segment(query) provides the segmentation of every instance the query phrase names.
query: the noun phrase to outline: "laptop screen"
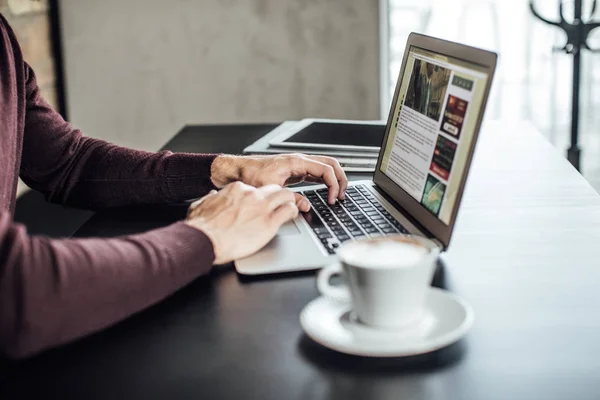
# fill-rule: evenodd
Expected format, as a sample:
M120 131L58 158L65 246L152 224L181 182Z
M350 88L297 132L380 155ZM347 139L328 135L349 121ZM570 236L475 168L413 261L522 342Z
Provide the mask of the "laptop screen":
M464 61L411 46L398 94L399 98L396 104L380 168L382 172L446 225L450 223L452 212L455 206L462 176L466 173L468 154L484 99L486 85L488 78L484 67Z

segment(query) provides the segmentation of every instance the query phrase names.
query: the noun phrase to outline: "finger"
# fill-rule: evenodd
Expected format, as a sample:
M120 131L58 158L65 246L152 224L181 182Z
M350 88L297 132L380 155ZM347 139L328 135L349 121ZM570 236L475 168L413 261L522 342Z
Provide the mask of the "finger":
M297 217L299 212L298 208L294 202L286 202L278 207L271 215L270 219L274 230L278 229L285 223Z
M295 202L300 212L306 212L310 211L310 204L307 198L306 198L299 193L295 193Z
M288 202L293 202L295 205L296 203L295 193L288 189L280 189L276 191L269 194L266 198L266 208L268 212L272 212L282 205Z
M328 202L333 205L339 193L339 184L336 176L333 167L327 164L315 160L308 157L302 157L298 163L297 168L293 175L310 175L321 178L324 183L328 186L329 190Z
M244 183L240 181L236 181L226 185L222 190L221 188L221 192L234 194L238 194L242 193L249 192L255 189L253 186Z
M275 184L268 184L270 185L265 185L260 187L257 191L265 197L267 197L272 194L278 192L282 190L282 186Z
M338 160L334 158L330 157L322 156L307 156L310 158L323 163L331 166L334 170L335 175L340 187L339 192L338 199L343 200L344 199L346 190L348 186L348 181L347 177Z

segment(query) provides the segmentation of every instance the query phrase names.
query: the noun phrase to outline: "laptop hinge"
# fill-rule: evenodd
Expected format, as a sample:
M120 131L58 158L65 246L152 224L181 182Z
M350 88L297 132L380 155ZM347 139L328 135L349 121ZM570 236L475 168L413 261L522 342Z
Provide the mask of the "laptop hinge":
M442 242L437 239L438 238L431 237L430 238L441 250L445 251L445 247Z
M429 231L423 226L413 217L406 212L396 201L381 188L377 184L373 184L373 188L389 202L393 206L399 211L401 212L403 216L421 232L426 237L433 241L442 251L446 251L446 246L439 240Z

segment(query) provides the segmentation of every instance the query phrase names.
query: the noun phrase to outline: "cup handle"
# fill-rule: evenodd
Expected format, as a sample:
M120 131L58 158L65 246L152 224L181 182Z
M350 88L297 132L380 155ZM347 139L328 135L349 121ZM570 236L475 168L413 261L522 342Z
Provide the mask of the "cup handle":
M346 285L334 286L329 283L330 278L335 275L343 275L343 270L341 264L337 263L323 268L319 273L317 279L317 288L322 295L337 301L346 302L350 302L351 300L349 289Z

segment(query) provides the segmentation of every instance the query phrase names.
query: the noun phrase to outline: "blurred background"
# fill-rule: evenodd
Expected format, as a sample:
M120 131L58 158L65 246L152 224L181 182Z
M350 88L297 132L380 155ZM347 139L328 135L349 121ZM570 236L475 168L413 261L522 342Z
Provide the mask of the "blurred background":
M572 56L562 52L552 52L553 47L562 47L566 42L566 36L561 29L546 24L533 17L527 0L386 0L389 26L387 46L389 50L385 76L387 92L383 93L383 103L388 103L393 92L408 35L411 31L420 32L496 51L500 55L498 68L486 113L486 119L507 120L529 120L563 153L568 146L570 137L572 86ZM582 55L579 141L583 150L581 171L596 190L600 190L600 69L597 65L599 55L585 50ZM552 20L559 20L559 0L537 0L533 2L541 15ZM588 42L592 48L600 48L600 29L592 33ZM573 1L564 1L565 18L568 22L573 20ZM592 1L583 0L583 21L588 19L592 10Z
M551 50L566 43L565 33L534 18L526 0L129 0L0 0L0 11L14 27L27 59L36 71L43 92L47 99L84 133L120 144L147 150L156 150L187 123L271 122L308 117L367 119L386 118L408 34L415 31L494 50L500 54L500 62L486 115L488 120L529 120L564 155L569 139L571 114L572 56ZM584 50L582 61L580 140L583 151L581 172L598 191L600 187L600 139L598 133L600 102L600 68L594 68L598 55ZM547 18L558 19L558 0L536 0L537 9ZM565 18L573 19L573 2L565 1ZM600 28L589 40L590 45L600 48ZM591 14L592 0L583 0L584 19Z

